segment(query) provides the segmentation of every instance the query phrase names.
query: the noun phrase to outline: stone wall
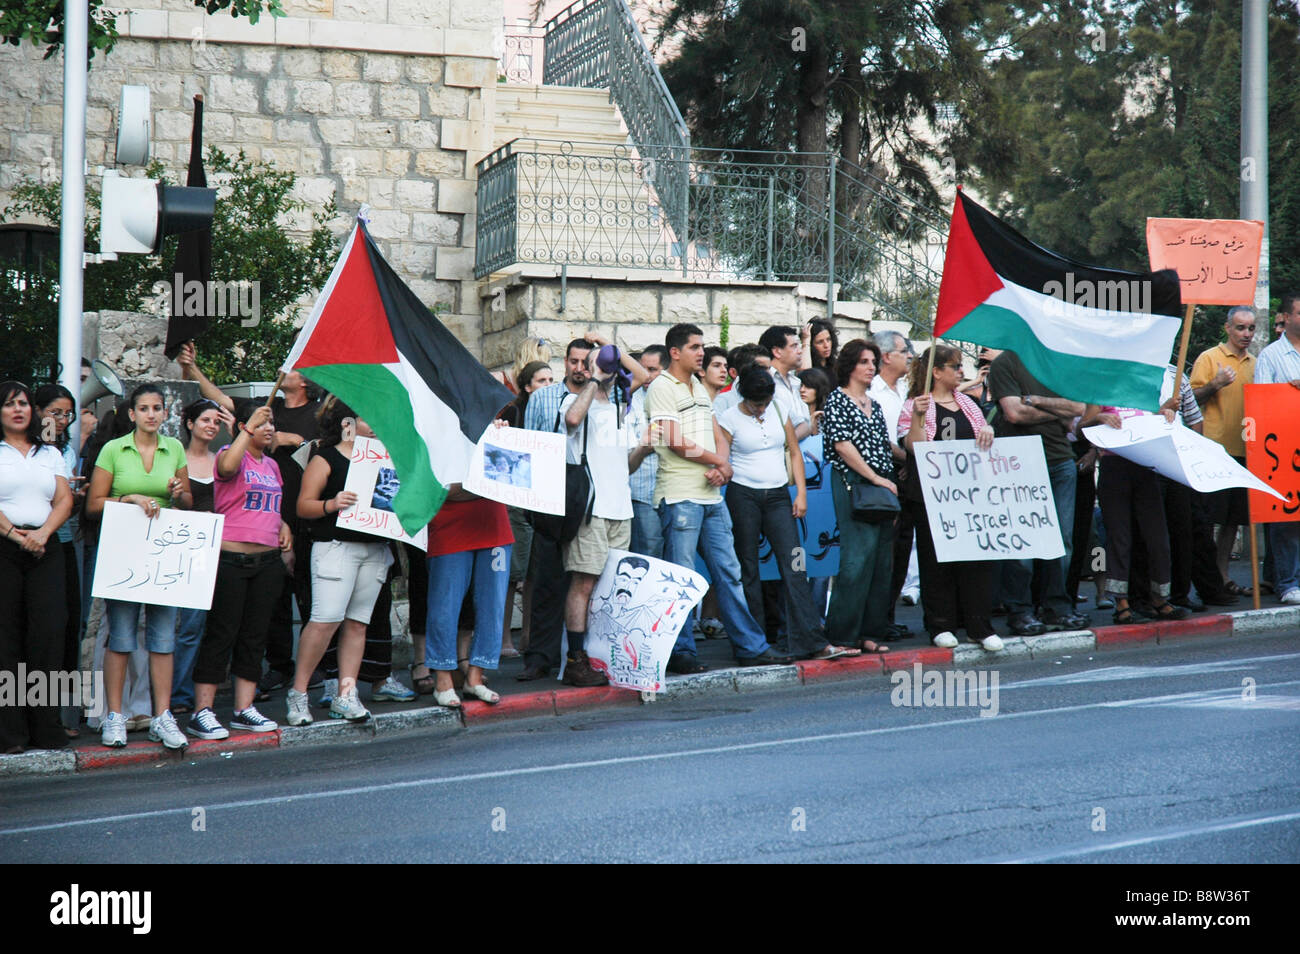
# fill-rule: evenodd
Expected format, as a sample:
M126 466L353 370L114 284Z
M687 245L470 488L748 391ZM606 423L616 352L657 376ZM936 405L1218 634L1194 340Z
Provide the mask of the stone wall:
M728 309L729 346L755 341L766 328L777 323L799 327L813 319L825 316L825 291L822 285L820 300L811 286L797 283L709 283L687 280L616 280L612 278L569 278L563 294L560 277L522 274L482 287L481 300L484 334L483 361L490 369L510 366L519 344L527 338L545 337L558 357L568 341L594 328L632 351L663 340L667 329L682 321L701 326L708 344L719 342L722 308ZM853 308L837 311L836 321L841 341L867 333L872 323L862 317L861 303L845 303Z
M89 167L113 162L117 104L122 84L146 84L151 90L153 154L182 182L188 158L194 93L205 95L205 144L268 162L298 175L297 194L306 207L285 224L297 232L311 227L311 213L335 198L343 215L333 226L341 234L363 202L372 206L371 232L394 267L427 304L449 303L444 322L475 352L482 346L473 264L475 201L474 163L490 150L490 118L495 87L502 0L286 0L284 18L263 17L255 27L223 12L209 17L187 0L135 0L117 22L122 38L109 56L96 55L89 77L86 150ZM62 56L43 61L41 48L2 46L0 55L0 210L23 177L56 179L61 175Z

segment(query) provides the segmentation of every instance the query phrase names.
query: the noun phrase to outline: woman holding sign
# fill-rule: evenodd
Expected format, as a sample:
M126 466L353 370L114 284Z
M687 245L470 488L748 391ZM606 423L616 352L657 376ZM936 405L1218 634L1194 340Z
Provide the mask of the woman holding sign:
M106 501L138 506L152 520L166 506L189 509L192 505L184 448L177 439L159 433L166 414L163 392L156 385L142 384L128 398L129 417L135 428L128 433L105 444L97 458L85 507L88 516L102 516ZM105 687L108 711L102 725L102 744L111 747L126 746L126 720L121 708L128 656L137 648L137 626L142 607L145 611L147 648L149 652L154 715L150 723L149 738L171 749L184 749L187 743L170 710L176 607L105 599L110 634L104 661Z
M322 408L320 437L304 473L297 503L298 517L309 522L313 543L311 554L312 601L310 619L301 630L294 682L287 694L289 725L310 724L307 690L312 673L320 663L334 633L342 627L338 647L339 673L338 692L330 699L330 717L365 722L371 715L358 699L357 684L366 642L366 630L393 559L389 544L380 537L337 526L337 513L357 503L357 494L344 489L356 436L373 437L373 432L349 407L334 399Z
M52 535L71 513L72 499L59 451L43 441L30 390L18 381L0 383L0 422L3 432L0 442L0 672L14 674L22 663L29 671L53 673L61 668L64 654L63 632L66 612L63 551ZM55 748L66 746L69 740L60 724L58 705L22 706L11 703L0 705L0 754L16 754L26 747Z
M1187 609L1174 606L1168 599L1171 589L1171 552L1162 497L1156 472L1106 450L1101 450L1096 493L1106 531L1106 589L1115 599L1114 623L1133 624L1152 622L1149 617L1131 608L1129 602L1129 574L1131 565L1134 527L1140 534L1148 555L1152 604L1159 620L1181 620L1190 615ZM1079 430L1099 423L1121 430L1126 419L1147 415L1146 411L1122 407L1088 405L1078 426ZM1161 412L1168 422L1173 423L1175 411L1167 407Z
M230 672L234 678L234 728L256 733L275 731L279 725L259 713L253 704L262 669L267 630L285 576L281 554L292 549L292 534L280 516L283 483L278 465L270 455L276 437L271 407L246 401L238 403L235 417L237 428L232 443L221 448L216 460L213 489L214 512L224 515L221 549L212 605L194 666L195 704L186 732L201 739L224 739L230 735L212 710L217 687Z
M993 630L991 618L994 562L990 561L939 562L924 503L913 446L921 441L974 440L978 449L986 451L992 446L994 434L974 400L959 390L964 377L960 351L951 347L935 344L931 388L925 393L930 354L923 355L913 364L909 394L896 425L900 443L909 456L905 479L904 497L916 510L915 523L924 623L934 645L945 649L958 646L955 630L964 626L968 637L991 653L1003 649L1003 642Z

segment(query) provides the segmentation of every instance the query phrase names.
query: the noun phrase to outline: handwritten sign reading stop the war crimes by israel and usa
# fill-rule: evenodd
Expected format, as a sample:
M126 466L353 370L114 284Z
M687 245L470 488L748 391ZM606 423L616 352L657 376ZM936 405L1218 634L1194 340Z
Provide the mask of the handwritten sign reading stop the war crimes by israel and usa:
M1060 558L1065 552L1041 441L1037 436L997 438L989 451L980 451L973 440L916 443L915 458L936 553L939 562Z
M225 516L212 513L164 509L150 519L139 506L107 501L104 506L92 593L93 597L167 606L208 610L211 605L217 571Z

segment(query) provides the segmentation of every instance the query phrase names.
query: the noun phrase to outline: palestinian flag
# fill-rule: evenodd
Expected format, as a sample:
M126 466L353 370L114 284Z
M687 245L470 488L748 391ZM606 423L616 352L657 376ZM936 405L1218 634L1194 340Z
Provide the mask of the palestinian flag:
M431 520L445 500L448 485L463 481L474 446L499 410L513 398L440 322L388 265L360 219L347 241L323 291L282 368L286 372L297 370L349 406L368 424L390 453L401 487L392 504L406 533L414 534Z
M1077 262L1038 247L959 191L952 216L937 310L935 336L1016 351L1028 371L1045 386L1068 400L1157 410L1163 378L1181 322L1180 288L1175 271L1143 273L1104 268Z

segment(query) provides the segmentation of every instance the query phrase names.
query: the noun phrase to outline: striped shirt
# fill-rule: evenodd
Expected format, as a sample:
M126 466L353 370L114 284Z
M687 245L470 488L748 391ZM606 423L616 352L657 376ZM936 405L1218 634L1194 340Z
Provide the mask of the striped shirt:
M565 428L556 426L560 407L565 397L572 393L563 381L559 381L531 393L529 397L523 425L525 429L566 433Z
M654 492L659 466L659 459L657 453L649 453L638 468L630 477L631 492L633 501L654 506ZM635 391L631 400L632 414L638 419L636 436L638 441L644 437L644 429L648 426L645 415L645 402L646 388Z
M1254 383L1262 384L1285 383L1295 380L1300 380L1300 353L1286 335L1264 348L1259 355L1256 364Z

